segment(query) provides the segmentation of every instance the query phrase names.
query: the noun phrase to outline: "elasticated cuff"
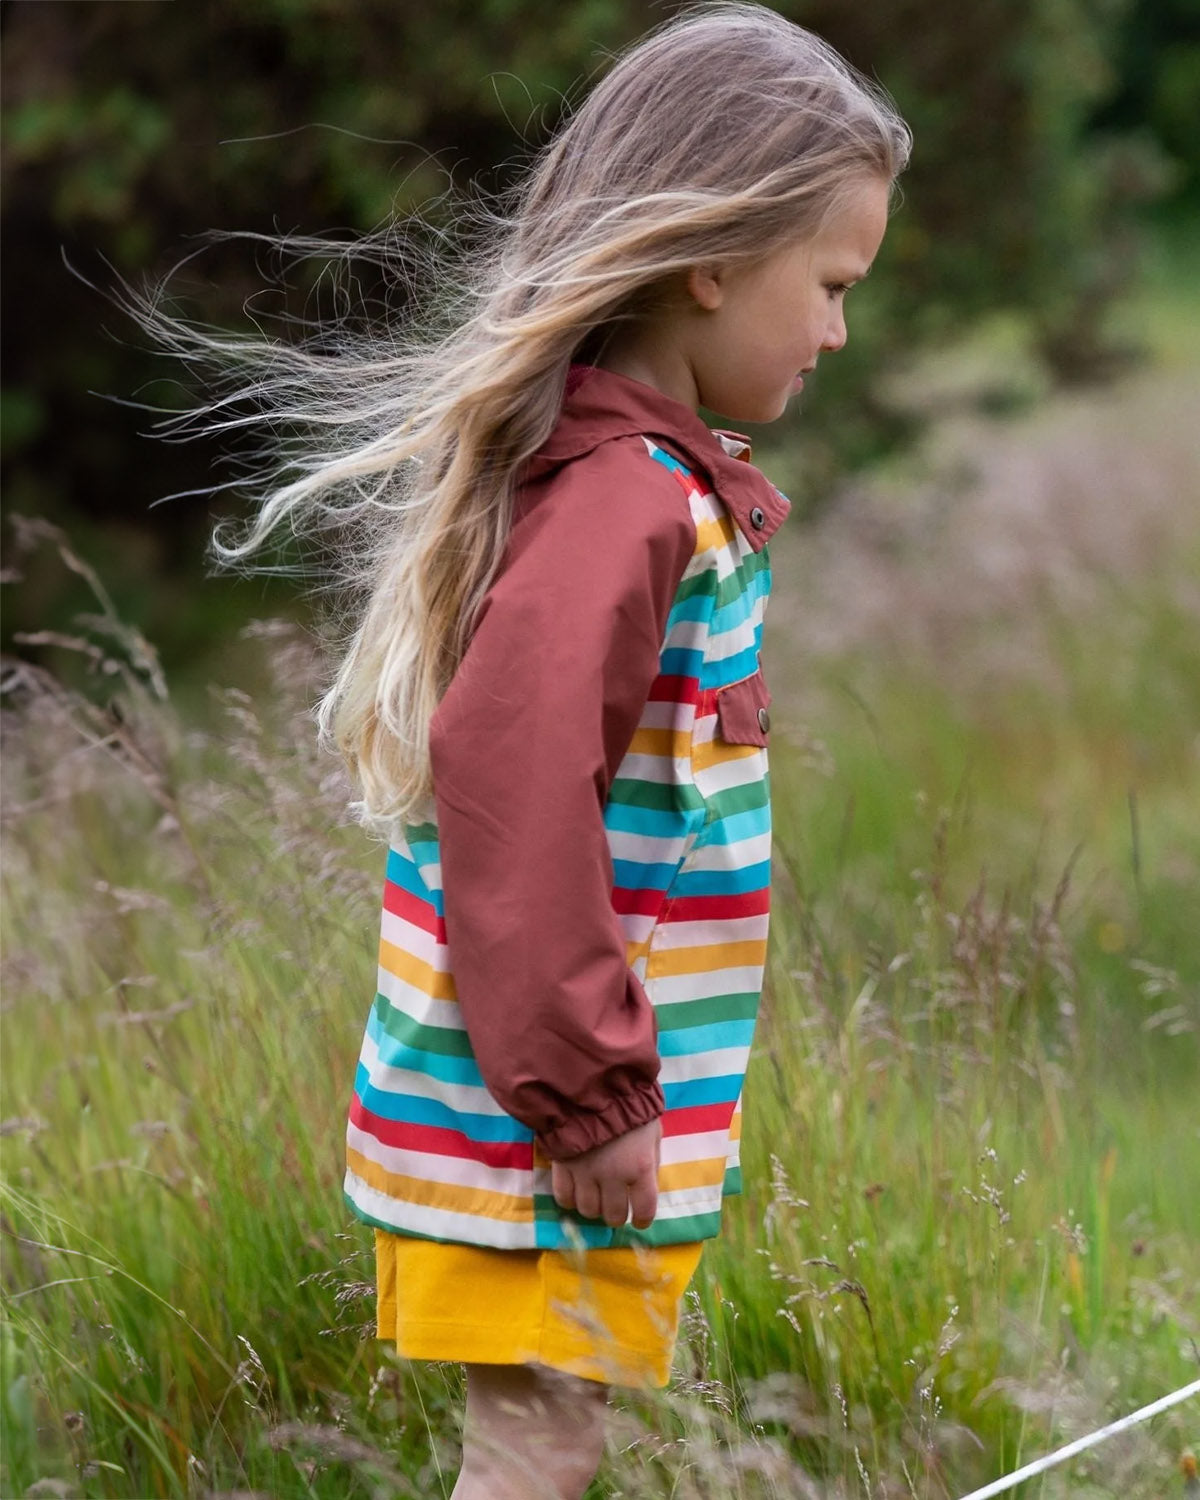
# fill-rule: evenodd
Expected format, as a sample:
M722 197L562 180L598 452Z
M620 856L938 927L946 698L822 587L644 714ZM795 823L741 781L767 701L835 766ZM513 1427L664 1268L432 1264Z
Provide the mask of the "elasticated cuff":
M630 1131L662 1115L666 1106L661 1086L655 1080L632 1092L617 1097L602 1111L581 1113L570 1117L548 1131L539 1134L539 1139L547 1155L553 1160L567 1160Z

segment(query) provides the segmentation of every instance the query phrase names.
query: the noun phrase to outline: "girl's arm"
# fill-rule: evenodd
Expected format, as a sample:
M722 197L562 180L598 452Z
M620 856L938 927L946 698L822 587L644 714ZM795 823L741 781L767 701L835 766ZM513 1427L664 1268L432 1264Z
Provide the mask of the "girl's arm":
M470 647L433 719L431 752L440 841L445 919L458 999L484 1081L501 1106L535 1131L551 1158L567 1159L657 1118L663 1110L653 1009L627 962L625 938L612 905L613 871L603 816L610 784L633 736L656 676L670 605L695 546L695 529L683 490L635 438L608 442L529 491L525 517L515 526L504 570L488 594Z

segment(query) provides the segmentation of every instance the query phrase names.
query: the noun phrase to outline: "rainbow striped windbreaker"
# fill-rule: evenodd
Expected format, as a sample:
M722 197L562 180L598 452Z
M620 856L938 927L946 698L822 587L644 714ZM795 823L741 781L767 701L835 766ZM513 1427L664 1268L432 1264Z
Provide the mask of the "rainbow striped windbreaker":
M523 1249L695 1241L718 1233L722 1195L740 1190L739 1147L742 1087L762 985L768 928L771 829L767 746L769 698L760 665L763 619L771 578L766 540L786 515L787 502L749 462L746 440L710 431L690 410L623 376L573 367L562 424L547 447L540 525L590 527L577 566L590 571L618 629L629 630L631 675L642 674L597 804L598 851L577 840L587 864L574 873L576 815L557 808L543 820L539 794L554 797L553 777L531 760L526 777L513 763L543 725L554 740L554 705L528 703L529 693L563 693L566 718L588 718L589 667L552 635L582 587L568 581L540 617L528 581L506 609L514 617L528 604L545 646L506 640L460 688L459 699L482 741L462 779L483 778L482 802L460 818L447 793L441 816L465 884L475 846L493 863L459 910L444 885L438 802L395 835L386 856L376 998L363 1037L347 1128L346 1198L358 1218L394 1233L487 1246ZM522 967L546 943L570 941L583 899L592 907L578 917L610 926L626 972L597 1003L653 1015L646 1035L630 1052L601 1057L592 1090L630 1086L631 1113L596 1133L610 1135L662 1112L658 1216L648 1229L613 1228L562 1212L551 1195L549 1141L568 1156L592 1138L569 1134L601 1117L578 1106L565 1075L520 1085L510 1099L552 1099L544 1128L538 1104L506 1110L485 1080L482 1057L496 1085L539 1070L539 1035L517 1015L535 984ZM604 551L643 524L658 561L651 573L662 598L646 660L639 657L629 586L607 606L610 573L633 565ZM513 927L519 946L478 948L471 921L493 889L499 913L488 912L502 946ZM472 1011L456 993L456 949L472 966ZM550 1056L571 1021L551 1008L542 1024ZM509 745L505 692L524 739ZM545 836L526 867L518 839L539 838ZM572 992L575 957L566 948L563 993ZM637 538L625 550L635 561L646 553Z

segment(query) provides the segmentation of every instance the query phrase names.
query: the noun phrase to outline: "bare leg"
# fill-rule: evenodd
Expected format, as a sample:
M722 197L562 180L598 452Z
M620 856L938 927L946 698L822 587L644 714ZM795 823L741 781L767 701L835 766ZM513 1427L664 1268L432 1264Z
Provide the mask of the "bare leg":
M468 1365L463 1465L451 1500L581 1500L595 1474L603 1453L608 1388L600 1383L570 1376L539 1365Z

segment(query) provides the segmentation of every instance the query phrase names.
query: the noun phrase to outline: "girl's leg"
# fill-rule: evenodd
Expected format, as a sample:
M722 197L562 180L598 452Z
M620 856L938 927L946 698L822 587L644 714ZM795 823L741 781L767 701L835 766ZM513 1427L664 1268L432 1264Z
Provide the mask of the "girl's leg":
M581 1500L599 1465L604 1447L607 1386L539 1366L468 1364L463 1465L451 1500Z

